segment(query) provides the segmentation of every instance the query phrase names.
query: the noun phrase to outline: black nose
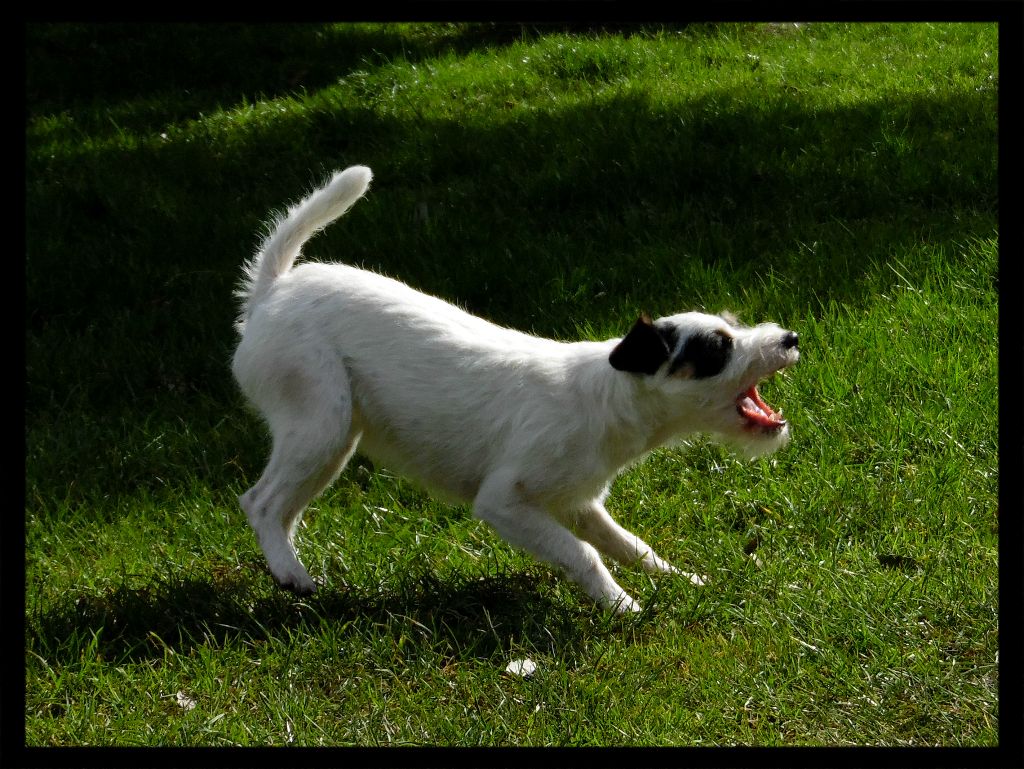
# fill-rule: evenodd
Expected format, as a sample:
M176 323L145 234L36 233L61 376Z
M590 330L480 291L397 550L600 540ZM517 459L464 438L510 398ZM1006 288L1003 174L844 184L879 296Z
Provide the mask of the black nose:
M797 333L789 331L783 336L781 344L784 348L788 349L797 347L799 339Z

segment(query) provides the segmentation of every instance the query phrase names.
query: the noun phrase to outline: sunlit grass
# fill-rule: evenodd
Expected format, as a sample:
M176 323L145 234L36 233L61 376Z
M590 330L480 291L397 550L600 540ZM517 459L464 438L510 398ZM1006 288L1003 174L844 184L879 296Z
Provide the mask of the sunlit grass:
M608 745L992 745L997 741L997 428L996 31L994 25L704 25L607 31L429 24L261 27L31 27L28 34L26 392L26 726L29 745ZM378 269L501 323L561 339L618 336L639 313L732 309L747 323L773 319L801 333L802 363L763 389L793 424L793 444L773 457L746 463L702 439L656 453L616 481L608 508L678 567L710 576L707 587L615 569L646 611L625 621L595 610L578 588L507 546L463 508L448 508L388 471L358 458L306 514L298 546L321 591L302 601L275 589L235 499L262 470L268 436L230 381L234 285L268 218L331 171L358 162L376 171L370 196L308 246L309 255ZM529 680L504 673L508 661L529 656L539 668Z

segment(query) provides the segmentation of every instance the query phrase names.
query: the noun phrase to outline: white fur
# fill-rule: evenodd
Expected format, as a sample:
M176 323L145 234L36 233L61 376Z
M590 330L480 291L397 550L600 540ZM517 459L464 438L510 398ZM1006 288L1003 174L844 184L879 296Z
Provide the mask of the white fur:
M799 357L794 345L782 347L783 330L771 324L745 329L722 317L688 312L654 322L678 336L678 351L692 334L717 330L733 338L733 356L719 375L702 379L668 372L668 364L652 375L615 370L608 359L620 340L561 343L499 327L387 277L340 264L306 263L292 267L305 240L347 210L368 189L371 171L357 165L340 173L278 220L258 255L248 264L241 292L243 306L233 370L243 392L267 420L274 441L270 460L260 480L239 498L278 583L300 593L314 590L314 583L296 556L292 534L305 506L338 476L355 449L419 482L447 501L472 503L474 515L488 522L505 540L562 569L601 605L620 611L637 610L639 605L615 582L598 553L657 572L676 572L639 538L615 524L603 506L611 481L622 469L656 447L696 432L710 433L751 454L774 450L788 439L788 425L768 433L745 428L736 408L737 394Z

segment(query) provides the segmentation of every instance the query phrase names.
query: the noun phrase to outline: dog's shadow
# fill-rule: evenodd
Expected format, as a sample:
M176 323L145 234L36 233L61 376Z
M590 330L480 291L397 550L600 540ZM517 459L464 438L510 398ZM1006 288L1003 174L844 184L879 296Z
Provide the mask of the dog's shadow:
M598 610L569 609L547 597L542 575L527 573L481 577L439 577L427 571L403 576L401 583L382 589L325 586L310 596L300 598L266 586L267 575L254 564L241 570L224 568L221 574L159 579L141 587L117 586L95 595L70 596L45 609L28 612L28 644L50 663L74 663L84 655L116 663L162 658L169 652L187 654L197 647L223 648L239 644L259 644L323 632L323 623L332 623L346 634L394 637L409 656L430 655L487 659L518 647L550 649L555 654L584 643L606 621Z

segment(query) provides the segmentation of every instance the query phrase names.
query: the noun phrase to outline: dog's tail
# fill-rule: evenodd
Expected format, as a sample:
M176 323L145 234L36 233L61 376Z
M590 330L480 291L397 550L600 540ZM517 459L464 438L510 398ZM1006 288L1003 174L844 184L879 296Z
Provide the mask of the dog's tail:
M327 184L312 193L275 220L270 233L263 242L259 251L245 266L242 282L237 294L242 302L240 325L244 322L251 310L267 292L277 278L289 271L298 257L303 244L319 231L341 216L366 192L372 178L372 171L366 166L352 166L335 174Z

